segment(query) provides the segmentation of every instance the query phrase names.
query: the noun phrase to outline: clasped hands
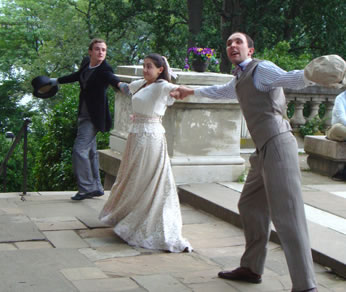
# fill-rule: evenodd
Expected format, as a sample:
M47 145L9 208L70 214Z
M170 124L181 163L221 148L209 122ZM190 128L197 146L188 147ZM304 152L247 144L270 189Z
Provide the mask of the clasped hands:
M170 96L178 100L182 100L188 96L194 94L194 90L190 88L184 86L180 86L170 92Z

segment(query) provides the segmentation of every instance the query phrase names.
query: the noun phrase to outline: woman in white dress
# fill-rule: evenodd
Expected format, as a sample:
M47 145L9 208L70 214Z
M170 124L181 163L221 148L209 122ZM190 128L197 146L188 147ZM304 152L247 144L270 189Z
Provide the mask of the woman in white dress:
M110 195L99 216L100 220L114 227L114 232L130 245L143 247L149 249L156 249L174 252L190 252L192 248L188 241L182 237L182 221L179 200L167 150L165 131L161 121L167 107L174 103L174 99L169 96L170 91L178 87L170 82L170 70L166 58L158 54L151 54L144 59L143 70L144 79L134 81L127 86L132 95L133 124L129 135L116 181L112 187ZM123 83L122 90L127 85Z

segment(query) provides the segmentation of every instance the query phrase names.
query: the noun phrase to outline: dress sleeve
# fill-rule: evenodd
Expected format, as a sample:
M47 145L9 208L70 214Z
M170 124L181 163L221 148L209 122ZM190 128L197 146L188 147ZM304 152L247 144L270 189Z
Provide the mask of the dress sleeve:
M178 88L178 85L175 85L171 83L167 82L162 82L163 86L162 92L163 102L168 106L172 106L175 101L175 99L170 96L170 92L175 89Z
M136 80L131 82L129 85L129 89L132 94L136 92L140 87L144 85L145 81L144 79L139 79L141 80Z

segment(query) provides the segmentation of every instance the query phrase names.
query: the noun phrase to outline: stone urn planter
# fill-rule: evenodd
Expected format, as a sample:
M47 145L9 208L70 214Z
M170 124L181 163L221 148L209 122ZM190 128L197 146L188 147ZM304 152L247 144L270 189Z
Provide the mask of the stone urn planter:
M209 62L198 59L196 59L192 61L191 66L193 71L198 72L205 72L207 70L209 63Z

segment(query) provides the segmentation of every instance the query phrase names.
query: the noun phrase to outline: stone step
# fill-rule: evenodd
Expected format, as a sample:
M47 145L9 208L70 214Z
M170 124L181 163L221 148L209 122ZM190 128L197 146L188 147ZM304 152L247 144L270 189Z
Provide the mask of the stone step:
M215 183L216 184L199 184L181 185L178 187L180 202L189 204L194 207L200 209L241 228L241 222L237 205L240 195L239 191L233 190L223 185ZM346 235L327 227L308 220L308 224L313 257L314 261L330 268L337 274L346 278ZM280 244L275 228L272 228L270 240L276 243Z

